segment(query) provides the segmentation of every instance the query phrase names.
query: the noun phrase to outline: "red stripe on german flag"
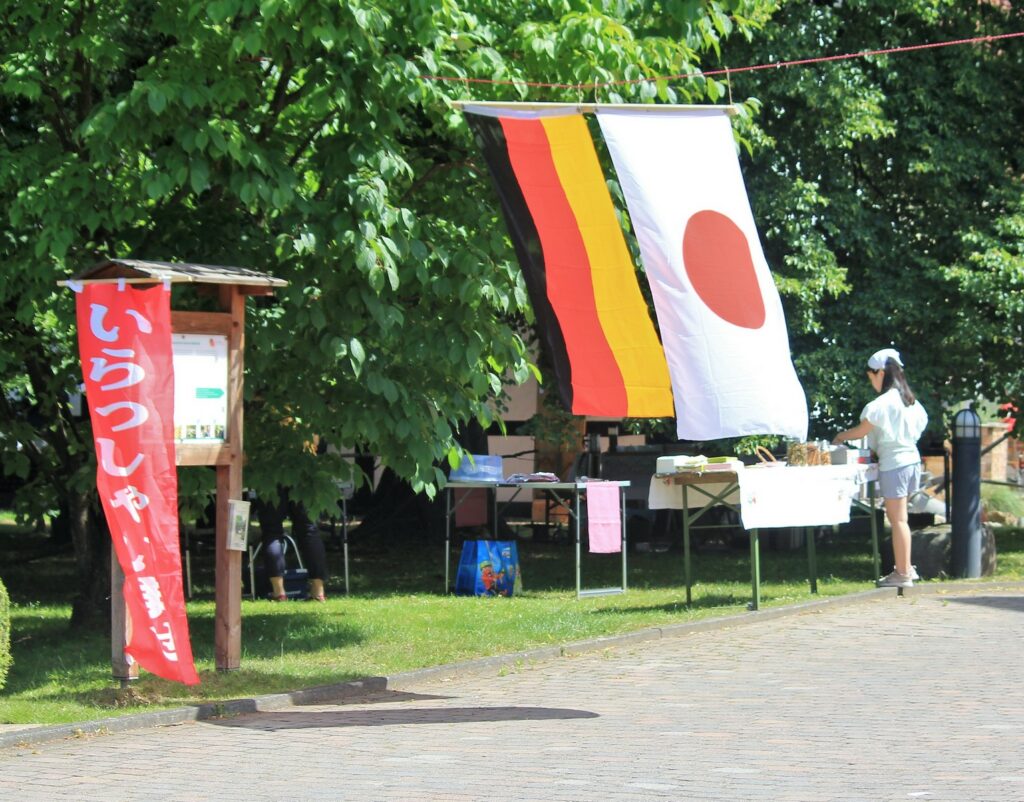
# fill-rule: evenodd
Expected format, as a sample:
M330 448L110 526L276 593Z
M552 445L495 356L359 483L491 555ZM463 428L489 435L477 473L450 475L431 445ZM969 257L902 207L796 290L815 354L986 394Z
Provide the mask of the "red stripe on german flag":
M674 415L667 365L618 222L586 123L581 115L536 118L488 117L467 113L494 176L512 238L522 265L544 343L553 364L564 402L574 414L615 417L662 417Z

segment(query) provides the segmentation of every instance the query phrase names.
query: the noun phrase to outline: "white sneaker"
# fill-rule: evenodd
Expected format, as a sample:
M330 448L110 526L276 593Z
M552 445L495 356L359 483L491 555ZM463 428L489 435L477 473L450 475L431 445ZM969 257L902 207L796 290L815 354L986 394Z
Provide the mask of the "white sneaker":
M913 587L914 581L910 575L901 574L895 570L886 576L880 578L876 583L876 587L884 587L907 588Z
M912 565L911 564L909 572L909 578L913 581L920 581L921 577L919 575L917 571L916 566Z

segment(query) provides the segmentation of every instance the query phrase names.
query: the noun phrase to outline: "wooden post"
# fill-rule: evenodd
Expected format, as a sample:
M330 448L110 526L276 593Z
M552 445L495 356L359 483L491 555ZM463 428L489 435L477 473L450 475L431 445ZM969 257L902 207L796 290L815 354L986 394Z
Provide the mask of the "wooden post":
M228 343L227 431L228 463L217 465L215 619L215 657L217 669L223 671L238 669L240 665L241 647L241 552L228 550L229 500L241 498L243 450L243 359L245 312L245 296L236 284L220 287L220 303L223 310L231 314L231 326Z
M117 558L116 552L112 547L110 551L111 569L111 657L112 675L115 680L119 680L123 686L133 680L138 679L139 673L138 664L130 660L123 650L131 638L131 619L124 600L123 589L125 577Z

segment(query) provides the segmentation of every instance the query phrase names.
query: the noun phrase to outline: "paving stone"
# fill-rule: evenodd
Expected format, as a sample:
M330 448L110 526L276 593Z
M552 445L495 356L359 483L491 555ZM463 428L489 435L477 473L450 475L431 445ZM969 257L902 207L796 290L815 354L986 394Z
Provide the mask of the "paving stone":
M638 639L608 650L449 677L433 674L399 688L344 702L305 705L206 721L0 750L0 797L21 799L416 800L656 800L972 800L1024 800L1024 648L1020 639L1024 594L1019 589L898 597L886 594L859 603L656 640Z

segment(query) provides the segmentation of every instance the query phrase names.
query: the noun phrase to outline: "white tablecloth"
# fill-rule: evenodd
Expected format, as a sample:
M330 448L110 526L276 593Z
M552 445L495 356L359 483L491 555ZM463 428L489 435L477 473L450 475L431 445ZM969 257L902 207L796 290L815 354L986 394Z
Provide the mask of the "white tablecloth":
M861 485L877 478L877 465L852 464L831 466L766 468L752 467L739 470L736 474L737 488L721 502L739 507L743 526L747 529L798 526L830 525L850 521L850 504L858 494ZM662 508L683 509L683 484L673 484L670 477L656 476L652 478L649 494L649 508ZM731 476L721 483L692 485L687 492L687 504L690 509L697 509L707 505L710 499L696 488L715 495L726 489L733 481Z

